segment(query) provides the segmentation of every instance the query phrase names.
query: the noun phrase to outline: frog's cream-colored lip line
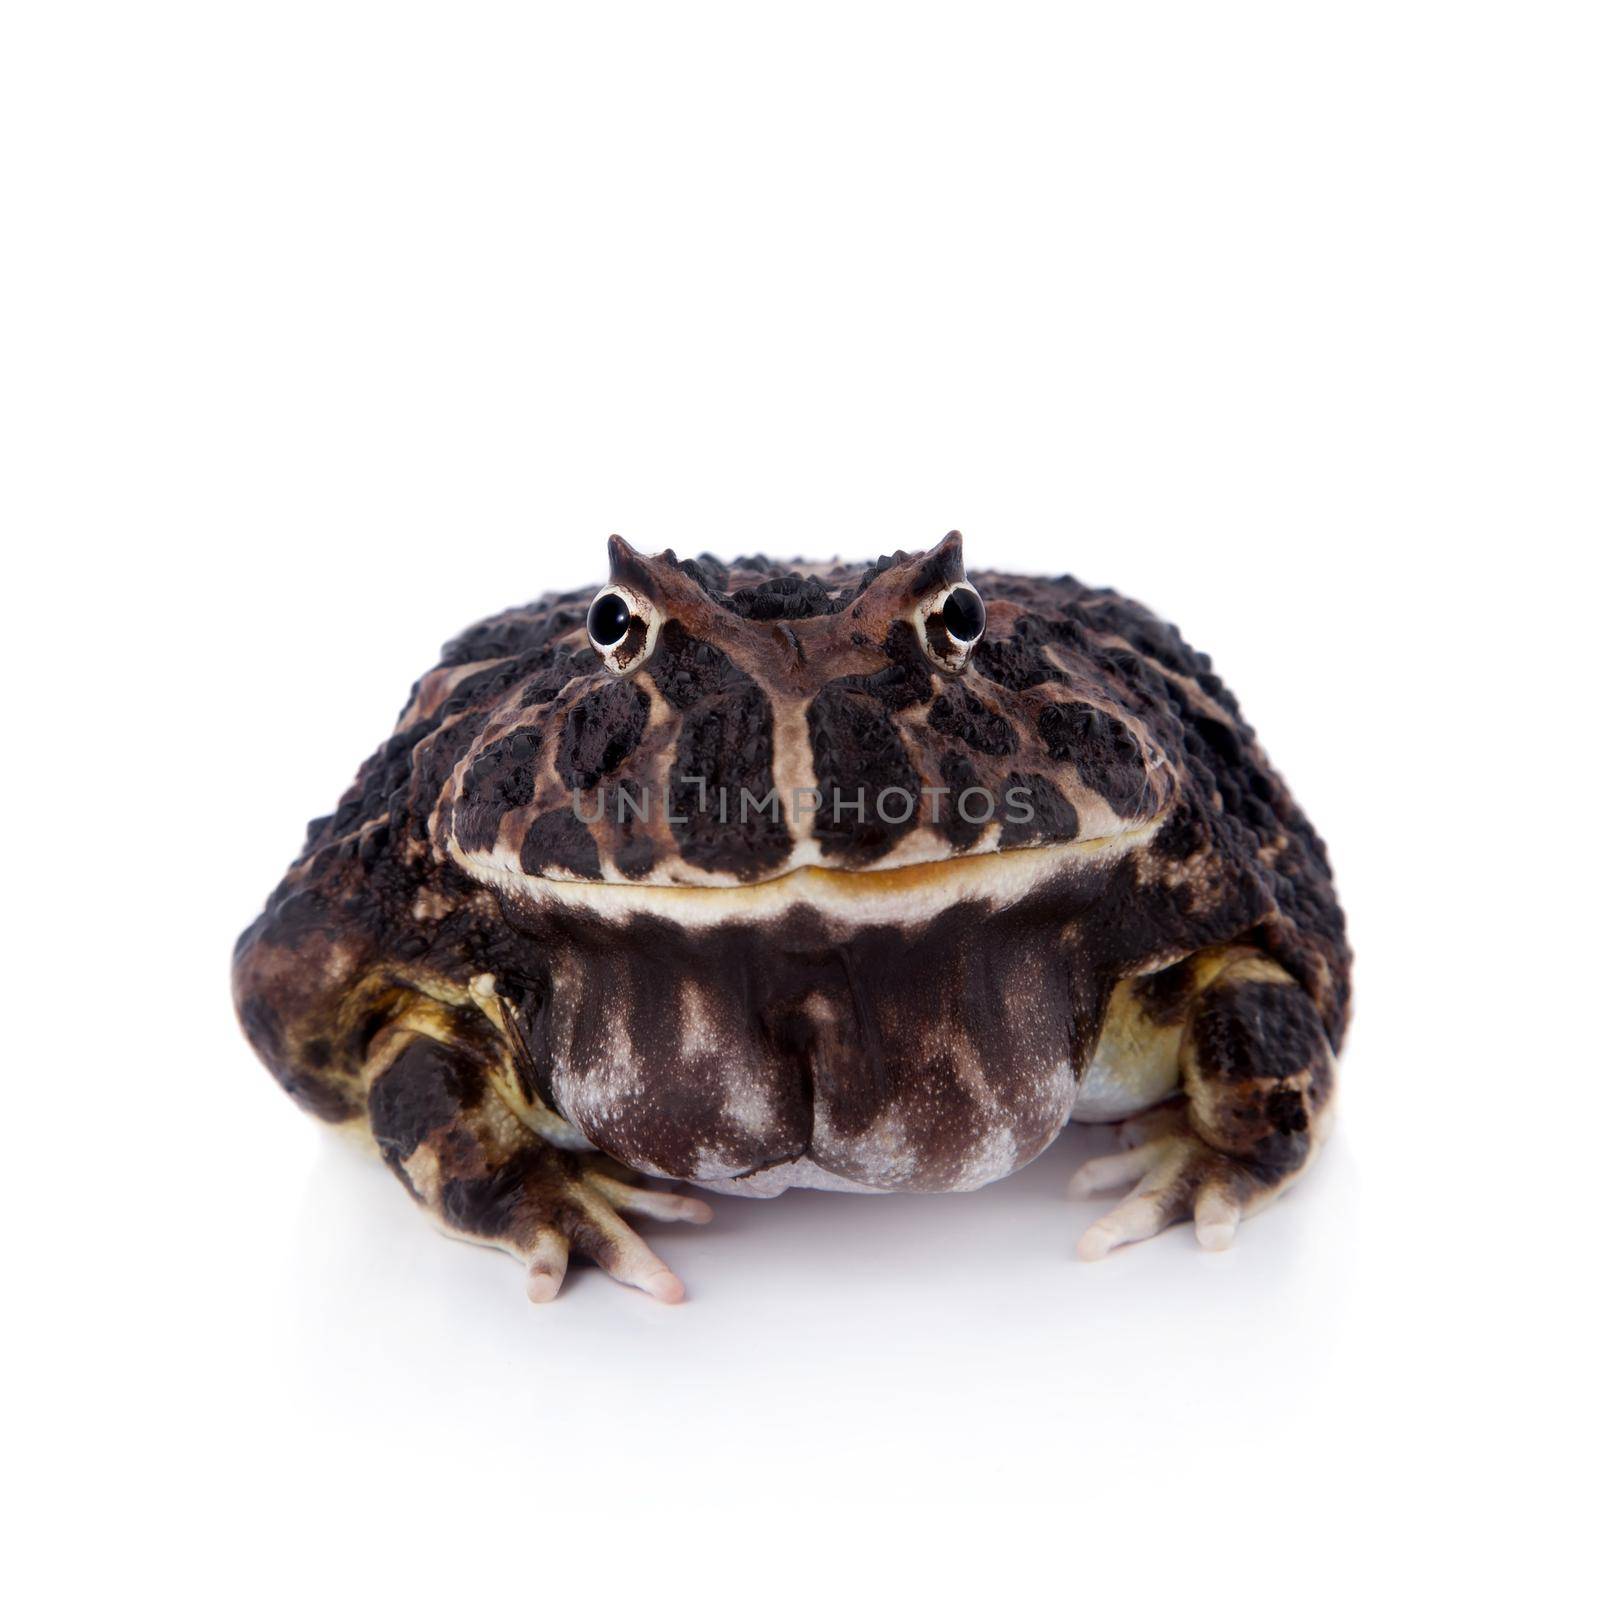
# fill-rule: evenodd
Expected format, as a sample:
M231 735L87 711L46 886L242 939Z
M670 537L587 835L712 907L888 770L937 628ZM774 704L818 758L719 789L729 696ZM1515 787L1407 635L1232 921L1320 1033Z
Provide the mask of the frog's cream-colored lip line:
M805 905L846 921L925 920L954 904L982 901L998 906L1012 904L1063 870L1113 862L1155 835L1165 819L1159 816L1115 834L1046 845L998 849L976 854L893 866L850 869L813 864L799 865L777 876L745 884L671 884L553 878L526 874L509 852L468 855L450 843L451 858L470 875L534 907L564 907L612 917L652 915L699 925L766 919Z

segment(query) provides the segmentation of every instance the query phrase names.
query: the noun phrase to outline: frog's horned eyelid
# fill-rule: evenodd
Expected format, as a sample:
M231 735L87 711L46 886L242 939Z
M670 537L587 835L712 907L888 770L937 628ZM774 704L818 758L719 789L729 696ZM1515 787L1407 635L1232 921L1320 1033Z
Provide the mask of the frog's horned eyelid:
M611 584L636 588L648 578L649 560L618 534L611 534L607 541L607 551L609 563Z
M919 562L911 592L918 597L965 581L965 570L962 535L956 530L952 530Z

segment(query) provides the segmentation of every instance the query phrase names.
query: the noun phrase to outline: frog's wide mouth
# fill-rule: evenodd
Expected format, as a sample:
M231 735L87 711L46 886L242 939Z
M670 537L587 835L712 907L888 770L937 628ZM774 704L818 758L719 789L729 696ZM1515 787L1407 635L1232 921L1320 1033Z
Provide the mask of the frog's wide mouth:
M920 921L960 902L985 902L995 907L1012 904L1064 875L1108 867L1153 836L1162 822L1157 818L1133 824L1119 832L1086 839L998 849L908 863L850 868L809 861L752 882L695 882L602 880L528 874L506 853L469 854L450 848L459 865L474 878L531 907L565 907L610 919L652 915L692 926L764 920L803 904L847 922Z

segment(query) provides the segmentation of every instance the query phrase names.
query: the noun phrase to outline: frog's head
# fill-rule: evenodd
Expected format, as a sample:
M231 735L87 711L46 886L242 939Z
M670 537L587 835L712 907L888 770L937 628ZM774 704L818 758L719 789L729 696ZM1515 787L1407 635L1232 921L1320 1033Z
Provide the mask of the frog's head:
M610 579L589 597L568 596L457 768L439 815L451 854L475 876L500 884L597 880L644 886L744 887L809 869L855 872L924 867L1006 852L1113 841L1145 828L1169 797L1163 755L1094 675L1074 667L1072 625L1039 605L1050 584L967 577L960 534L950 533L930 551L884 557L864 566L647 557L613 537Z
M497 895L512 930L498 977L544 1097L598 1146L643 1170L708 1181L761 1172L780 1188L804 1159L843 1181L890 1187L967 1187L1009 1170L1055 1136L1077 1081L1064 1063L1085 1030L1071 931L1112 882L1165 881L1155 834L1175 798L1174 757L1156 742L1164 684L1076 583L966 573L958 534L930 549L857 566L646 558L616 538L607 583L491 620L457 642L415 703L431 732L412 764L448 774L430 818L435 844Z

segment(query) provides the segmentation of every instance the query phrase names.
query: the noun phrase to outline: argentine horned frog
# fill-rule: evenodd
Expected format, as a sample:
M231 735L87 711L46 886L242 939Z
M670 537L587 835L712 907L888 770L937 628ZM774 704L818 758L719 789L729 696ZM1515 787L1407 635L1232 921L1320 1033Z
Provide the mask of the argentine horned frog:
M554 1295L573 1250L661 1300L681 1298L682 1286L624 1218L705 1220L706 1202L648 1185L640 1175L761 1197L798 1185L865 1191L969 1189L1006 1176L1049 1146L1069 1118L1123 1122L1126 1149L1080 1169L1077 1192L1134 1186L1080 1241L1087 1258L1192 1217L1202 1245L1218 1247L1305 1168L1325 1134L1349 996L1349 952L1324 850L1206 658L1135 602L1065 579L965 573L960 538L854 567L644 557L616 538L602 589L556 595L481 622L450 643L332 815L312 822L303 851L235 951L235 999L248 1039L305 1110L368 1137L412 1197L448 1232L500 1246L523 1262L534 1300Z

